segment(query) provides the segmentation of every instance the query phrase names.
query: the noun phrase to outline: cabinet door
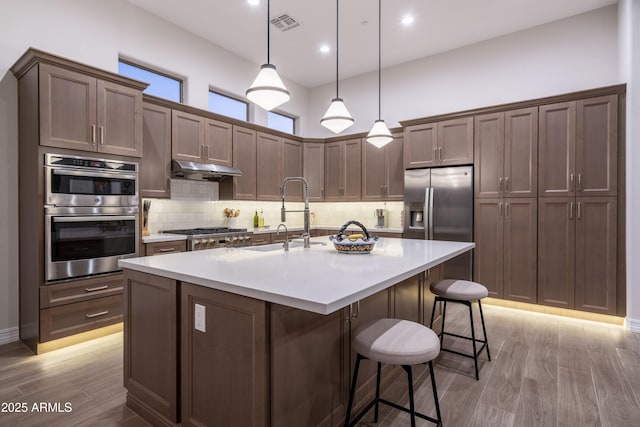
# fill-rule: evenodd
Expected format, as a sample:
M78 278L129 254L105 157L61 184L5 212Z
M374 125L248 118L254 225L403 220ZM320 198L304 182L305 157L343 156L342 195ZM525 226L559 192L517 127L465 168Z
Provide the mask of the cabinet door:
M139 162L139 189L142 197L153 198L170 198L171 148L171 109L144 102L143 109L143 133L144 155Z
M538 193L539 197L548 197L552 196L565 197L575 194L575 148L576 134L575 129L576 107L575 101L556 104L539 106L539 188Z
M437 151L438 131L436 122L427 124L406 127L404 133L404 168L410 168L430 167L437 165Z
M503 251L496 253L498 257L504 256L503 269L504 298L527 303L536 303L537 299L537 198L511 198L504 200L504 215Z
M404 172L403 155L404 139L403 134L394 134L394 140L385 147L387 154L387 162L386 166L387 176L387 181L385 193L386 200L403 200L404 194Z
M303 177L303 155L302 142L287 139L283 139L282 146L282 179L289 177ZM292 181L287 184L286 191L286 200L297 201L303 201L304 185L299 181Z
M430 290L430 285L443 279L443 272L442 263L424 272L424 278L422 281L422 318L421 323L428 327L431 325L431 317L435 300L435 295ZM440 323L442 312L442 308L443 304L438 304L434 316L434 321L433 326L434 330L440 330L441 323Z
M438 165L452 165L473 164L473 117L466 118L450 120L438 123L438 128L437 132L438 140Z
M227 166L232 166L232 124L210 119L207 119L205 123L205 131L204 146L205 144L204 160L208 163L212 163Z
M569 197L538 198L538 303L566 308L574 308L575 258L575 219L576 213L575 198Z
M343 193L344 189L343 185L344 179L343 175L344 163L344 145L340 142L326 143L325 150L325 201L338 201L343 200Z
M142 91L105 81L97 80L97 115L98 137L98 150L105 153L137 157L142 157L143 151L142 124Z
M387 181L386 166L388 153L387 146L380 148L365 142L362 146L362 200L384 200Z
M199 162L203 162L204 137L205 133L205 118L180 111L172 110L172 157L175 159Z
M257 155L256 176L256 188L258 200L280 200L280 186L282 182L282 138L262 132L257 132L257 146L256 151Z
M233 177L233 199L256 200L256 131L250 129L234 126L233 129L233 166L242 171L242 176L238 177Z
M422 321L422 309L421 288L423 280L423 274L421 273L394 285L391 291L393 296L393 316L395 318L413 321L418 323Z
M303 175L306 179L309 185L309 201L324 201L325 175L325 143L303 143Z
M617 220L616 197L577 197L576 228L576 253L575 308L577 309L607 314L616 314L616 274Z
M503 256L504 250L503 244L504 226L503 216L504 206L503 199L475 199L474 238L476 245L474 251L474 280L486 286L489 292L488 296L502 298L504 294Z
M475 181L475 197L480 198L496 198L501 196L504 183L504 112L481 115L475 117L475 134L474 139L475 147L474 151Z
M40 144L47 146L92 151L96 150L97 133L96 124L96 78L45 64L39 64L40 125Z
M617 95L601 97L577 101L577 124L576 161L576 188L578 196L615 196L617 191L617 145L618 135L617 126L618 120L617 109L618 99Z
M345 181L344 180L343 192L344 200L361 200L362 174L362 165L361 161L362 157L361 148L361 139L350 140L344 141L344 166L343 166Z
M504 190L503 194L507 197L537 197L538 151L538 107L523 109L505 112L505 136Z

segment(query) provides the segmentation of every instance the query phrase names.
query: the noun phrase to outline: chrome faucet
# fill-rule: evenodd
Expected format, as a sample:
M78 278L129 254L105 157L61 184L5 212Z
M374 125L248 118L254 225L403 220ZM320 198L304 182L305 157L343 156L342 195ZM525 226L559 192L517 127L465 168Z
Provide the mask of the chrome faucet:
M283 223L282 223L278 225L277 230L277 235L279 235L279 231L281 227L284 227L285 231L285 239L283 245L284 251L289 251L289 246L288 231L287 226Z
M310 224L309 197L308 198L309 188L308 183L304 177L286 177L283 181L281 188L282 207L281 208L281 221L286 223L286 215L287 211L285 208L285 190L287 182L292 181L301 181L304 185L304 197L305 201L304 210L291 210L287 212L303 212L304 218L304 233L303 231L304 248L310 248Z

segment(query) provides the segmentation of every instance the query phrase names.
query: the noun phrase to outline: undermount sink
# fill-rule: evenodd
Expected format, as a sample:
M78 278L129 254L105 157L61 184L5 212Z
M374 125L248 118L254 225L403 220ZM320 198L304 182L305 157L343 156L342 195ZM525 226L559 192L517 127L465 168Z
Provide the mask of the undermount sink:
M283 244L281 243L272 244L260 246L251 246L241 248L244 250L248 250L262 252L266 252L277 251L279 250L284 251ZM289 249L299 248L303 248L305 242L301 241L289 241ZM310 242L310 246L320 245L325 246L328 244L324 242Z

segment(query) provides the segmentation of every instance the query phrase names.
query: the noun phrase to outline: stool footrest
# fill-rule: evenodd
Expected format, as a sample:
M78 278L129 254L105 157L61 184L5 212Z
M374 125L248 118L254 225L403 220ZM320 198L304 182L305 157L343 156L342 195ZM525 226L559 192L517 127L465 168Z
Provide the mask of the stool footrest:
M350 427L355 425L371 408L375 406L376 403L381 403L394 408L410 414L412 412L407 408L382 398L376 399L374 398L370 403L357 414L349 424ZM438 426L442 425L437 419L433 418L421 413L414 411L415 416L431 422L436 424Z
M474 359L474 355L465 353L459 352L455 350L445 348L441 348L441 351L445 351L469 358ZM487 344L483 344L477 352L475 356L479 356L480 354L484 349L486 345Z

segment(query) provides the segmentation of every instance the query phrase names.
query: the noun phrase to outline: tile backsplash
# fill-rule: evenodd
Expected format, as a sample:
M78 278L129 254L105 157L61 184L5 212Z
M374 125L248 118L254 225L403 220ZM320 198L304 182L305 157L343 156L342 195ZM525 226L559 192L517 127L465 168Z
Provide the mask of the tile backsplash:
M275 230L280 222L281 202L253 201L210 201L208 189L190 184L186 195L176 188L172 180L172 199L144 199L152 201L149 213L149 229L152 234L167 230L184 228L228 226L228 221L224 215L224 208L239 209L240 214L235 221L235 227L252 229L254 213L262 210L266 224ZM389 212L387 228L401 228L402 202L322 202L320 203L310 203L310 209L314 214L312 218L312 225L339 226L350 220L358 220L370 229L376 226L375 209L384 208ZM303 226L303 213L293 212L287 214L286 224L291 227ZM302 210L305 204L301 202L285 202L286 210ZM194 197L202 197L202 200L194 200ZM210 183L201 183L213 188Z

